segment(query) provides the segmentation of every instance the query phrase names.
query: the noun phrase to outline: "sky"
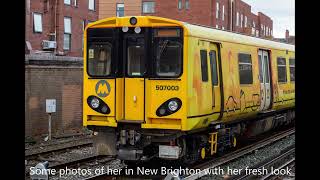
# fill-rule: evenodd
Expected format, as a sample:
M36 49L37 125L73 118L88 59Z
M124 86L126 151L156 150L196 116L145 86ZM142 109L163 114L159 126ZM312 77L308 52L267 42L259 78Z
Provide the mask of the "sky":
M293 0L242 0L251 6L251 11L256 15L259 11L265 14L270 17L273 21L273 36L276 38L284 38L286 29L290 30L289 31L289 34L294 36L295 34L295 1Z

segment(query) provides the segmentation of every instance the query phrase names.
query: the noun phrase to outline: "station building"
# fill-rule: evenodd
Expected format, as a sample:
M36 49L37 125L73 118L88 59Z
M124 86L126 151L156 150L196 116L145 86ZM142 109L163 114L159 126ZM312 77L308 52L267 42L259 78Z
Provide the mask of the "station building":
M25 49L26 54L43 53L48 53L56 55L71 56L81 57L83 48L83 33L84 27L89 23L98 20L99 0L25 0L26 5L25 14L25 42L26 40Z
M227 30L263 38L272 38L273 30L273 22L271 18L261 12L257 14L252 13L250 5L240 0L99 0L99 19L115 16L123 16L146 15L165 17L182 21L216 28L224 30Z

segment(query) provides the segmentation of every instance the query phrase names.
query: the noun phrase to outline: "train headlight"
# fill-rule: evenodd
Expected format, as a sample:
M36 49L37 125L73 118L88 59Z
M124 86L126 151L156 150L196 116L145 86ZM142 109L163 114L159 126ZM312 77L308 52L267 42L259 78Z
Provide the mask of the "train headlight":
M159 111L160 114L163 115L167 112L166 111L164 108L161 108Z
M103 113L107 113L108 109L109 108L105 105L103 106L102 106L101 110Z
M91 95L87 99L87 103L90 108L97 112L104 114L109 114L111 111L110 107L101 99L99 97Z
M137 18L135 17L131 17L130 20L129 20L131 25L136 25L137 23Z
M169 102L168 106L169 110L173 112L177 110L178 108L178 103L174 100L173 100Z
M128 32L129 28L127 26L123 26L122 29L123 32Z
M95 109L99 107L100 104L99 99L95 98L92 98L91 102L90 103L92 108L96 108Z
M141 28L139 27L135 27L134 32L135 30L135 33L139 34L141 32Z
M179 110L182 106L182 101L178 98L177 97L169 99L160 105L156 112L156 115L160 117L167 116L174 113L178 112Z

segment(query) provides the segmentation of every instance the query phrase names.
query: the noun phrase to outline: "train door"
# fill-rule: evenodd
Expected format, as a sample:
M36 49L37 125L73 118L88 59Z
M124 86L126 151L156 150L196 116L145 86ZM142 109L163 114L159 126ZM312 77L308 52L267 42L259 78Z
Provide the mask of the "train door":
M139 122L144 121L144 100L145 82L144 76L146 68L145 67L145 38L140 35L134 35L130 34L130 35L124 37L124 49L123 47L124 53L124 59L126 67L125 69L124 86L124 120L131 121L137 121Z
M220 91L220 85L218 79L218 51L217 44L211 43L210 44L209 55L211 80L212 89L211 94L212 92L212 106L213 112L219 112L220 110L220 105L221 101L220 96L221 98Z
M270 67L269 56L268 51L263 50L259 50L258 56L259 70L260 89L260 111L261 111L269 109L271 102L271 92L270 73Z

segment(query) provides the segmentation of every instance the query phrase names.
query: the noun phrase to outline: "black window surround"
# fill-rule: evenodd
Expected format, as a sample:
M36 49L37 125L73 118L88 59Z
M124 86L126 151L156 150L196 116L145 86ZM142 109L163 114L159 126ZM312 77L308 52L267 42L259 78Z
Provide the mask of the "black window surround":
M148 61L146 64L146 72L139 78L170 79L175 79L180 78L183 73L183 31L181 27L161 27L157 28L142 28L141 35L144 35L145 39L145 48L146 54L145 56ZM124 35L130 33L134 33L134 28L130 27L128 32L124 33L122 32L122 28L91 28L87 29L87 46L86 50L87 58L88 59L88 47L89 47L91 42L101 42L106 41L111 43L113 48L112 47L111 66L111 70L109 75L99 76L90 74L88 70L88 60L87 61L87 66L86 67L89 78L94 79L112 79L116 78L123 77L133 78L138 76L130 76L126 73L126 69L127 63L123 59L124 55L123 46ZM157 75L156 70L156 52L154 44L158 37L154 37L154 29L179 29L179 37L167 37L165 39L176 40L182 45L181 50L181 55L180 60L181 67L180 74L173 76L161 76Z

